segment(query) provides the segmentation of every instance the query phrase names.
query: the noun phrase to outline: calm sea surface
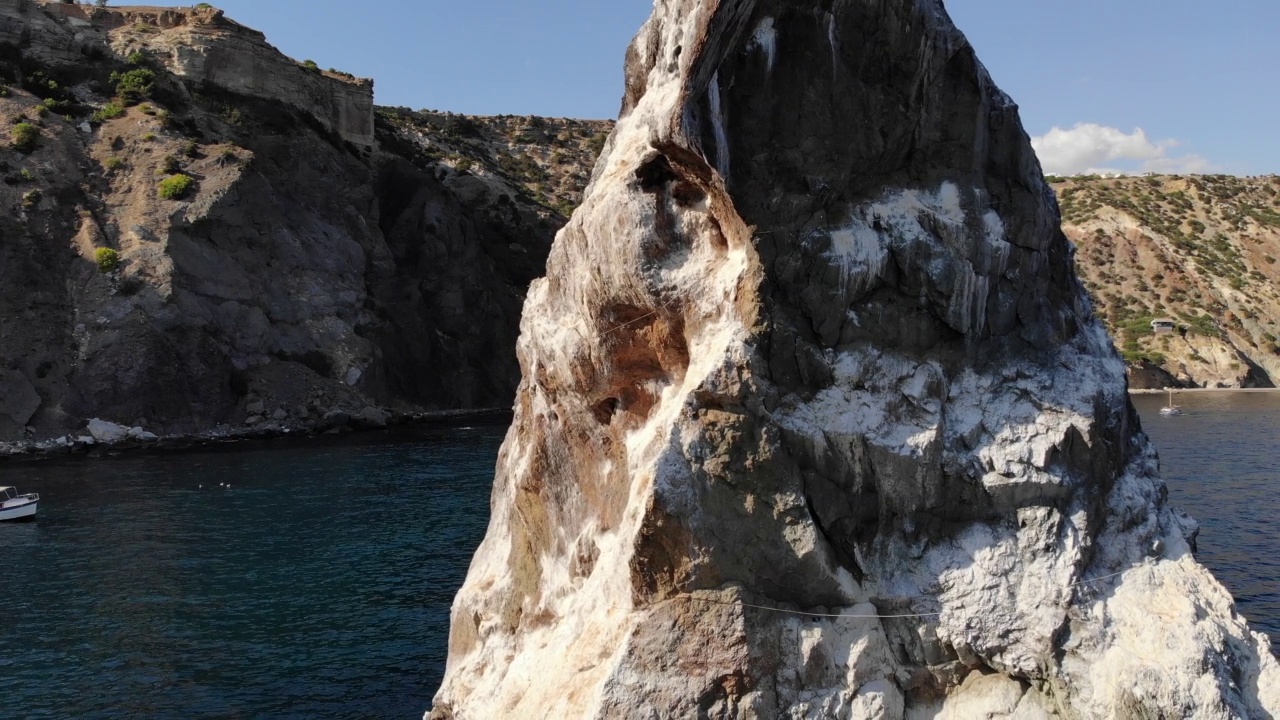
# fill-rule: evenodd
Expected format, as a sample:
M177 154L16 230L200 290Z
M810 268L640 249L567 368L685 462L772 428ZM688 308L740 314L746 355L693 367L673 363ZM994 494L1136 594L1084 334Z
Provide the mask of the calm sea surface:
M1135 396L1134 403L1143 418L1143 427L1159 450L1163 476L1169 488L1170 502L1187 510L1200 524L1197 556L1233 594L1241 611L1254 629L1271 635L1274 650L1280 651L1280 393L1175 393L1174 402L1184 410L1184 416L1160 417L1158 410L1167 403L1167 396Z
M419 718L443 675L450 603L487 522L489 492L501 427L370 436L333 442L310 442L228 452L136 457L55 464L0 467L0 482L43 495L37 523L0 525L0 679L0 718ZM1159 446L1172 498L1201 520L1200 556L1227 585L1257 629L1280 634L1280 416L1280 395L1183 395L1177 400L1189 413L1177 419L1157 416L1163 398L1137 397L1145 428Z
M38 521L0 527L0 718L421 718L443 674L450 605L487 523L489 493L503 428L410 433L381 443L314 443L245 451L137 457L62 464L0 467L0 482L42 494Z

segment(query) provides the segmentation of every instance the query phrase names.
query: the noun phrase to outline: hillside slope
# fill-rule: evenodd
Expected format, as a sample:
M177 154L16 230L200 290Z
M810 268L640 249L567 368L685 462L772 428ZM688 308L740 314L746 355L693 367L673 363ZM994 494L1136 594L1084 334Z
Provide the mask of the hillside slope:
M607 123L510 118L481 119L374 109L371 82L288 59L261 36L211 8L100 8L23 0L0 5L0 176L0 441L51 438L78 431L93 416L162 433L198 433L252 427L316 429L324 415L357 415L373 406L401 411L509 406L519 377L514 348L527 283L542 274L550 241L576 199Z
M1132 388L1185 387L1274 387L1280 375L1280 177L1241 178L1218 175L1051 179L1060 200L1065 232L1077 245L1077 268L1117 345L1129 363ZM1159 317L1175 320L1175 332L1156 335L1150 323Z

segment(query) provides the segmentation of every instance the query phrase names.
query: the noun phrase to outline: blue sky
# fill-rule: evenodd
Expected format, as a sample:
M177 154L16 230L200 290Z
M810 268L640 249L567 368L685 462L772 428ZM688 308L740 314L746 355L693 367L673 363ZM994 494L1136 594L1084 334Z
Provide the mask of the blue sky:
M1280 172L1280 144L1272 138L1280 103L1274 71L1280 67L1280 4L1272 0L1070 0L948 0L947 8L998 82L1019 104L1047 172L1121 171L1218 172L1260 174ZM358 5L346 0L221 0L214 3L234 19L265 32L269 41L291 56L375 79L378 103L480 114L508 113L601 118L615 116L622 90L622 59L627 42L650 12L650 0L377 0Z

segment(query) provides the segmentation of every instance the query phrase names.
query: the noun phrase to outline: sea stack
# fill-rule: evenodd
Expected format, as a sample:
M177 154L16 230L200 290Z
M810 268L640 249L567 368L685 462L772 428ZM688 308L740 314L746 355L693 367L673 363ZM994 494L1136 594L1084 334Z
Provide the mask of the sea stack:
M1124 369L1073 271L1072 250L1013 101L996 87L938 0L660 0L627 53L623 111L580 208L555 242L544 279L534 283L525 306L518 351L523 373L513 424L499 457L490 526L453 608L448 667L430 719L539 718L1280 717L1280 670L1263 635L1251 632L1229 595L1192 556L1195 522L1167 506L1156 457L1127 398Z

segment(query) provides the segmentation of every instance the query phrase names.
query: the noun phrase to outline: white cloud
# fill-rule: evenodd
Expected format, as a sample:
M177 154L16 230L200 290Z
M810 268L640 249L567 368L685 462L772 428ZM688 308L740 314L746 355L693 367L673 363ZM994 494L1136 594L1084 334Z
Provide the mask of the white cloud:
M1044 135L1032 138L1032 145L1040 159L1044 172L1051 175L1159 173L1199 173L1211 171L1215 167L1206 159L1195 154L1176 155L1171 152L1180 145L1176 140L1151 141L1140 127L1127 134L1118 129L1090 123L1081 123L1068 130L1055 127Z

